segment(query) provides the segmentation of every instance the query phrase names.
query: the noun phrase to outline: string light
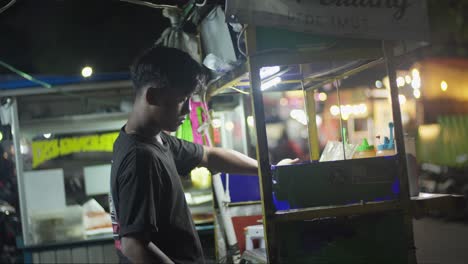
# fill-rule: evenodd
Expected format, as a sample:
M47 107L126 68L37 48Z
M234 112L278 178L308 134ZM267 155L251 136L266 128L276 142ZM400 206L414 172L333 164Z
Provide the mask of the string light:
M412 72L413 79L419 79L420 77L420 73L418 69L413 69Z
M448 87L448 85L446 81L442 81L440 87L441 85L441 89L443 92L447 91Z
M331 105L330 111L333 116L335 116L339 115L340 111L340 109L337 105L333 105L332 107Z
M328 97L326 93L322 92L320 94L319 92L318 99L323 102L327 100Z
M411 76L407 75L405 76L405 80L407 84L411 84L412 80Z
M399 87L403 87L405 84L405 80L404 78L400 76L400 77L397 78L397 86Z
M341 113L343 117L350 117L348 116L353 115L357 116L366 114L368 110L366 104L360 104L356 105L342 105L341 108ZM330 108L331 115L336 116L340 114L340 109L338 106L334 105Z
M382 81L378 80L375 82L375 86L378 88L382 88L383 86L383 85Z
M420 89L421 87L421 80L419 78L415 78L414 80L413 78L411 85L413 89Z

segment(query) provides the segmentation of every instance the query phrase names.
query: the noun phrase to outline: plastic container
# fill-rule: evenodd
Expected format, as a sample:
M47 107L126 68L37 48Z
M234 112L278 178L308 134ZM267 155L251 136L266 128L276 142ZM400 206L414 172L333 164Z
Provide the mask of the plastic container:
M390 138L386 137L384 139L384 143L378 146L377 149L376 156L379 157L388 156L392 156L396 154L393 132L394 125L391 121L389 124L390 136Z
M392 156L396 154L395 147L394 143L387 137L385 137L384 142L384 144L378 146L376 154L377 157L390 156Z
M36 211L31 212L30 221L32 225L32 237L33 243L38 244L48 242L82 239L85 237L85 233L83 212L83 208L78 205L73 205L65 208L38 212Z
M376 157L376 153L373 145L369 145L367 140L368 139L364 138L361 144L357 147L355 152L353 156L353 159L368 158Z

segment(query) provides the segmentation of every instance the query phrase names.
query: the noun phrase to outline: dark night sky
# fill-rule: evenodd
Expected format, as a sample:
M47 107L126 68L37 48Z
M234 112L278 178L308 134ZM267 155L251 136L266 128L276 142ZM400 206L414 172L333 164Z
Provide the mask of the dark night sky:
M0 59L22 70L32 74L78 74L83 66L87 64L93 67L96 73L103 72L118 72L127 71L133 57L142 49L150 46L160 35L165 28L169 26L169 21L161 15L161 10L132 4L115 0L17 0L17 3L0 15ZM466 25L468 10L468 0L428 0L433 34L432 42L440 41L446 43L430 54L457 56L468 56L468 48L464 41L468 41L468 31ZM153 0L151 2L182 5L189 0ZM11 73L5 69L0 67L0 74ZM3 6L11 0L0 0L0 6ZM460 19L466 22L462 26L458 26ZM224 2L219 0L209 2Z
M133 57L142 49L151 45L169 24L168 20L162 16L160 10L112 0L18 0L14 6L0 15L0 59L24 71L34 74L78 74L84 64L92 65L96 72L113 72L126 71ZM0 69L0 74L9 72L4 69ZM6 0L0 0L2 7Z

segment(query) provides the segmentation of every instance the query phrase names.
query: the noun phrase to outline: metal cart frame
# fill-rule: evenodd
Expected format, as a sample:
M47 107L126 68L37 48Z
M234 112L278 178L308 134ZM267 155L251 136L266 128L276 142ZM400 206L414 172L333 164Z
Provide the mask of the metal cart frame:
M258 52L256 42L257 27L248 26L245 35L247 51L247 63L210 87L209 96L216 94L221 90L240 81L244 73L248 72L250 78L252 101L257 137L257 147L256 152L259 164L259 173L262 198L263 220L267 249L268 263L280 263L278 244L279 238L275 231L275 225L290 221L298 221L322 217L345 216L355 214L365 214L392 211L397 211L403 213L406 230L403 231L408 250L408 263L416 263L410 208L411 204L409 190L403 130L396 78L394 49L395 43L388 41L381 41L381 47L365 49L345 49L338 47L319 52L287 51ZM273 182L271 164L269 159L264 109L261 87L262 81L259 72L262 67L278 65L304 64L309 62L329 59L339 60L374 59L381 62L385 62L390 82L391 100L394 123L396 146L398 150L397 158L400 189L399 199L390 201L366 203L342 206L333 206L282 211L276 211L273 201ZM317 129L314 122L309 122L308 128L311 159L317 160L319 155L318 148ZM315 104L311 90L305 92L307 115L315 115ZM376 64L371 63L361 69L354 69L349 72L349 75ZM334 81L332 79L327 79L322 83Z

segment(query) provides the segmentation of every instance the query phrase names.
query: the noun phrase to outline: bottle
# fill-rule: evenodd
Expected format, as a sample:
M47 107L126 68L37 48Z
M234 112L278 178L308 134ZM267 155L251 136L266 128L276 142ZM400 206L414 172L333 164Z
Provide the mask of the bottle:
M392 156L396 154L395 145L394 141L393 130L394 125L391 121L389 124L390 134L390 138L386 137L384 139L384 143L378 146L376 154L377 157L390 156Z
M375 157L376 155L375 150L373 145L369 145L367 139L368 138L364 138L361 144L361 145L358 146L353 156L353 159L368 158Z

